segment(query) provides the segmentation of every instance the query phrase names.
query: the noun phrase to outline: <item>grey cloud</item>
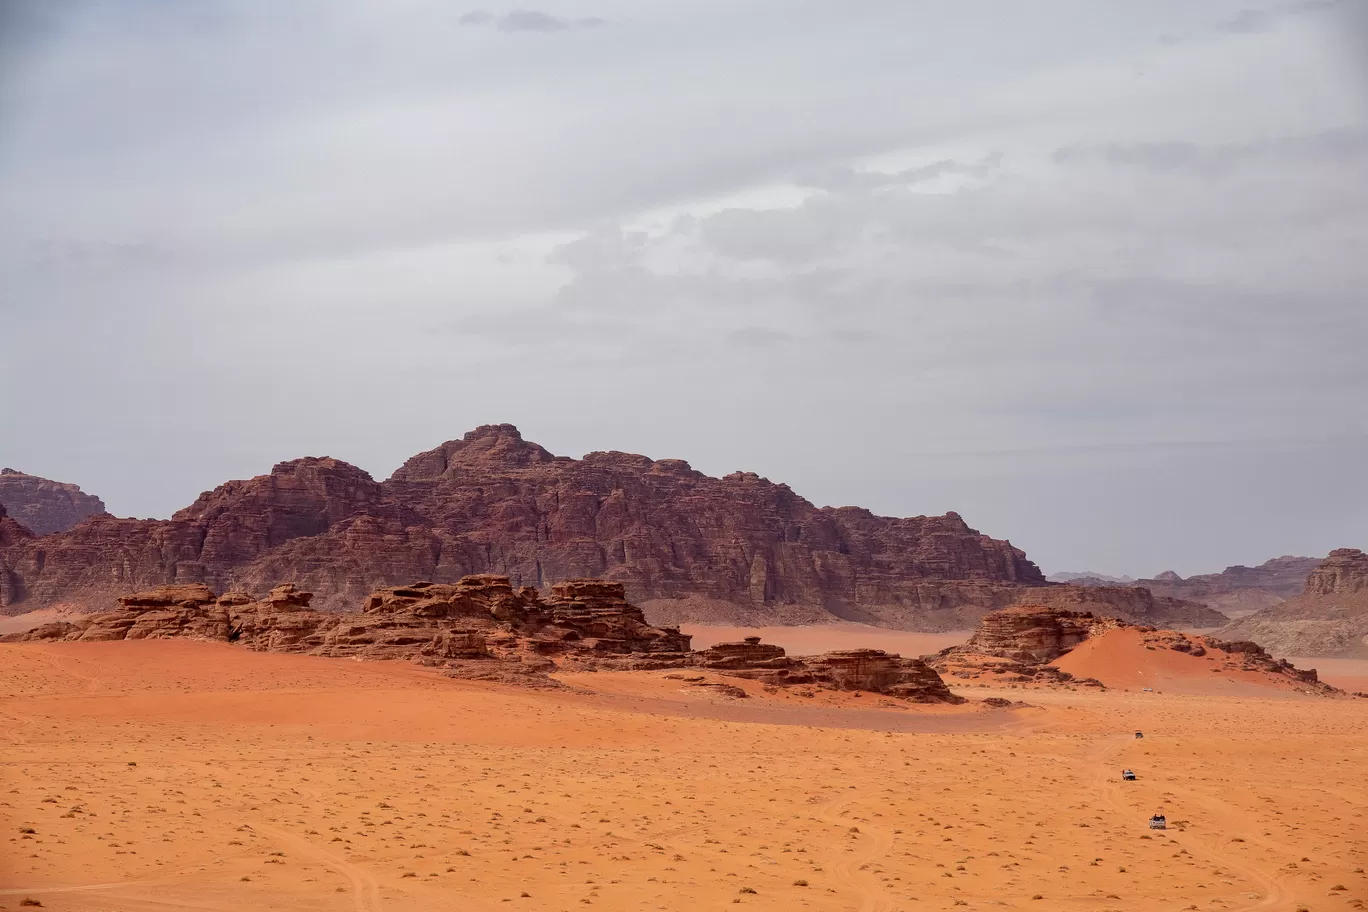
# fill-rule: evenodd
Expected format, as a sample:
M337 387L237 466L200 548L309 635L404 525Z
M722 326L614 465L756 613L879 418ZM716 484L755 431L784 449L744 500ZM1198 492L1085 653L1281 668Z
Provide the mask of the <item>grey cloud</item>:
M1250 34L1264 31L1274 26L1280 19L1323 12L1341 6L1347 0L1301 0L1301 2L1285 3L1268 7L1243 9L1231 16L1216 23L1215 30L1222 33L1233 34Z
M1194 170L1209 176L1227 174L1239 166L1271 161L1310 166L1321 164L1363 163L1368 160L1368 128L1342 127L1314 134L1261 140L1247 143L1211 145L1177 141L1072 145L1059 148L1054 154L1055 162L1066 163L1101 161L1112 165L1160 170Z
M298 453L332 453L383 475L408 455L481 422L511 420L556 453L611 448L685 457L707 472L752 468L817 500L910 514L957 509L986 532L1011 537L1044 562L1135 575L1169 564L1183 572L1354 543L1368 518L1342 491L1362 465L1362 446L1323 443L1324 428L1363 432L1368 175L1359 57L1329 26L1361 3L1271 26L1255 38L1211 30L1253 4L1247 0L1151 0L1145 3L870 0L852 14L842 4L719 0L546 0L521 19L502 7L471 16L435 0L301 0L291 3L54 0L0 59L0 312L0 388L30 392L0 399L6 462L83 482L120 512L168 514L223 478L249 476ZM167 385L168 352L192 352L189 382Z
M500 16L481 9L459 16L458 22L462 25L473 26L492 26L503 32L533 32L550 33L576 29L595 28L606 24L606 20L599 17L587 17L567 18L536 10L517 9Z
M974 179L985 179L998 172L1001 161L1001 152L995 152L976 162L966 162L950 159L945 159L923 166L893 172L857 171L852 168L832 165L798 172L793 181L800 186L832 191L847 192L862 190L872 191L890 187L913 185L932 181L944 177L960 177Z
M769 327L752 326L734 330L728 333L728 339L733 343L752 348L766 348L785 343L793 340L793 334Z

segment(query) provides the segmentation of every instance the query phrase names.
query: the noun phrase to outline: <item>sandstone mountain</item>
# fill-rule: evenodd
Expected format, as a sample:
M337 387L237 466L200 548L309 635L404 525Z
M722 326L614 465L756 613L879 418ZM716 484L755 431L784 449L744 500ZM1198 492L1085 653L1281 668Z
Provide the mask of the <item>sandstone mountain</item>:
M818 508L784 485L745 471L711 478L678 459L657 460L622 452L596 452L577 459L553 455L508 425L490 425L412 457L385 482L337 459L311 457L280 463L268 475L222 484L167 520L134 520L96 514L67 532L0 544L0 610L14 614L64 603L101 611L130 589L199 583L217 590L264 591L283 578L314 592L314 608L343 611L375 589L420 579L448 585L470 574L495 573L540 591L569 578L603 578L618 581L653 622L711 621L736 624L818 623L841 619L909 629L942 630L971 627L984 612L1016 604L1025 592L1051 585L1020 549L974 530L957 514L890 519L858 507ZM1146 622L1190 624L1195 616L1191 606L1130 596L1116 611Z
M834 617L935 627L962 625L986 610L1010 603L1020 586L1043 583L1043 576L1018 548L974 531L957 515L888 519L854 507L819 509L786 487L745 471L714 479L682 462L615 452L593 452L579 460L556 456L523 438L512 425L485 426L410 459L384 483L337 459L311 457L278 464L269 475L220 485L168 520L135 520L96 515L67 532L9 544L0 553L0 601L10 614L62 602L107 609L124 592L161 585L201 583L216 589L264 590L280 579L293 579L314 593L316 607L343 610L376 588L419 578L447 584L471 573L493 572L511 576L514 585L544 589L567 578L604 577L624 583L632 600L665 619L724 611L730 619L828 620Z
M1321 562L1320 558L1284 556L1267 561L1254 568L1235 564L1218 573L1196 575L1185 579L1169 570L1153 579L1136 580L1132 585L1147 588L1157 596L1164 596L1200 602L1233 617L1259 610L1300 594L1309 575Z
M38 536L68 531L89 516L105 513L105 506L100 498L85 493L76 485L57 482L20 472L10 468L2 468L0 472L0 506L7 510L11 518Z
M1358 549L1336 549L1309 574L1300 595L1238 620L1218 631L1223 636L1251 640L1280 655L1368 658L1368 555Z

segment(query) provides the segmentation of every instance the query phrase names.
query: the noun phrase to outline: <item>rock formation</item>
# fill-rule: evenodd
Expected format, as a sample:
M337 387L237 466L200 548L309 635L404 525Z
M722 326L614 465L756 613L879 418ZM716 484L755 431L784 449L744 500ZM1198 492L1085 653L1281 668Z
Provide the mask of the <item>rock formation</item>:
M920 629L952 629L970 624L985 611L1010 605L1021 587L1044 583L1039 570L1017 548L971 529L957 514L888 519L856 507L817 508L785 486L743 471L717 479L693 470L686 462L614 452L591 453L580 460L554 456L507 425L485 426L410 459L384 483L336 459L311 457L278 464L269 475L223 484L164 522L94 516L69 531L0 547L0 570L11 582L0 594L0 610L13 614L62 603L105 609L123 592L168 584L201 583L215 590L261 591L281 579L293 579L315 595L313 607L343 611L375 589L419 578L447 585L473 574L496 573L540 590L574 578L607 578L624 584L627 594L655 620L703 617L734 622L847 619Z
M311 609L312 594L284 583L259 600L241 592L217 596L204 584L169 585L118 598L118 610L52 623L0 638L0 642L64 641L69 642L186 638L235 644L252 650L369 659L405 659L445 668L453 676L552 685L546 673L562 666L574 670L697 668L780 686L802 685L879 693L914 702L963 703L925 663L876 650L842 651L799 661L755 638L694 653L688 634L647 624L641 611L625 600L622 583L578 578L555 584L545 601L530 587L514 588L507 576L470 575L451 585L422 582L379 590L367 596L359 613L328 613ZM716 685L726 693L735 685Z
M12 518L33 533L40 536L67 531L90 516L105 513L105 506L99 498L82 492L78 486L54 481L20 472L10 468L2 468L0 472L0 506L6 509Z
M1151 579L1112 581L1095 574L1054 574L1051 579L1073 577L1069 582L1079 586L1111 586L1119 584L1148 589L1157 597L1165 597L1200 603L1231 617L1237 617L1278 603L1301 593L1307 577L1321 562L1318 558L1284 556L1269 560L1256 567L1233 565L1218 573L1196 575L1185 579L1172 571L1166 571Z
M1148 589L1124 586L1093 586L1064 585L1024 589L1017 597L1016 605L1040 605L1117 617L1139 624L1151 624L1157 626L1195 628L1216 628L1230 621L1224 614L1198 602L1153 595Z
M1277 655L1368 658L1368 555L1358 549L1335 549L1306 579L1302 594L1238 620L1216 632L1218 636L1255 642Z
M1284 660L1275 659L1254 642L1232 641L1133 624L1123 619L1048 606L1020 606L985 615L974 635L964 644L943 650L928 659L928 665L942 675L959 679L987 679L998 683L1101 686L1101 682L1091 678L1079 679L1050 664L1088 640L1124 629L1136 632L1146 649L1166 649L1197 657L1213 656L1220 659L1220 668L1260 673L1276 680L1296 682L1297 686L1323 693L1339 693L1336 689L1319 682L1316 671L1298 669Z

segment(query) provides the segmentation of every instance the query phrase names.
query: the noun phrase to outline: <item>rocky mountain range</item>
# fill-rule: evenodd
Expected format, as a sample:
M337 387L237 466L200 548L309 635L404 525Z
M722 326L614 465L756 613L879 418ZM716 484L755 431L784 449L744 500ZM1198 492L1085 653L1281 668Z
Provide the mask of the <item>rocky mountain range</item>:
M1270 606L1300 594L1310 573L1320 565L1321 558L1290 556L1281 556L1254 567L1233 565L1218 573L1202 574L1184 578L1172 571L1166 571L1148 579L1117 578L1089 572L1051 574L1050 580L1078 586L1111 586L1122 585L1149 589L1154 595L1198 602L1232 617L1239 617Z
M128 591L167 585L202 584L219 591L265 592L286 579L314 593L314 608L343 611L374 590L418 580L447 584L479 572L507 575L515 586L541 590L566 579L602 578L620 582L655 624L697 621L739 624L820 623L839 619L921 630L965 629L986 612L1026 601L1103 610L1143 623L1215 627L1228 619L1197 604L1118 587L1091 591L1050 584L1020 549L972 529L957 513L891 519L857 507L816 507L786 486L745 471L711 478L678 459L659 459L619 452L596 452L579 459L553 455L508 425L489 425L410 458L385 482L333 457L309 457L277 464L269 474L219 485L167 520L121 519L97 512L69 530L36 536L0 519L0 612L14 614L61 605L104 611Z
M79 486L58 482L24 473L10 468L2 468L0 472L0 507L4 508L11 519L37 535L45 535L67 531L90 516L105 513L105 505L98 497L82 492Z
M1345 548L1335 550L1309 574L1299 595L1239 619L1218 631L1221 636L1255 641L1276 655L1368 658L1368 555L1359 549Z

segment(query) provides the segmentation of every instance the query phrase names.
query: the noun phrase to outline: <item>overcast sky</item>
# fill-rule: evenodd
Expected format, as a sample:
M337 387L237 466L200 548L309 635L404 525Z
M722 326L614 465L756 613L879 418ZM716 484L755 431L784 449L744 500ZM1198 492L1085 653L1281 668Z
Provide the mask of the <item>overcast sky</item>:
M1368 28L1362 3L1158 0L528 0L536 9L422 0L102 0L0 0L0 464L80 484L121 515L167 516L209 487L302 455L335 455L384 478L408 456L483 423L508 422L559 455L611 448L684 459L712 475L744 468L786 482L819 505L859 504L890 515L959 512L976 528L1019 545L1046 570L1190 573L1368 543Z

